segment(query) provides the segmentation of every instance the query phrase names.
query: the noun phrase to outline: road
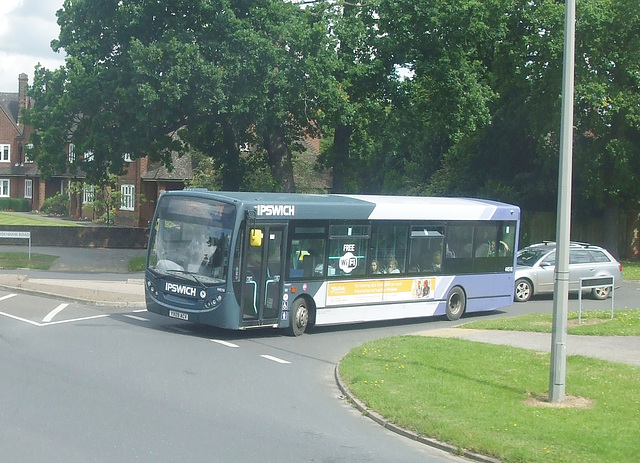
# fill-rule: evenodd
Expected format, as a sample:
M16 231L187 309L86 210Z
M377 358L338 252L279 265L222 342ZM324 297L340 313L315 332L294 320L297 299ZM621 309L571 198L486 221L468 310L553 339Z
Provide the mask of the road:
M230 332L185 323L130 309L88 306L24 294L15 294L2 290L0 296L0 446L3 450L3 461L94 462L128 461L145 462L452 462L465 460L403 438L366 419L342 398L334 380L335 365L348 350L371 339L456 325L440 318L409 323L381 323L318 329L314 334L292 339L275 331ZM539 299L513 306L508 311L483 316L498 317L551 309L551 299ZM616 305L623 308L638 299L638 284L628 284L616 293ZM609 308L610 301L588 301L589 308Z

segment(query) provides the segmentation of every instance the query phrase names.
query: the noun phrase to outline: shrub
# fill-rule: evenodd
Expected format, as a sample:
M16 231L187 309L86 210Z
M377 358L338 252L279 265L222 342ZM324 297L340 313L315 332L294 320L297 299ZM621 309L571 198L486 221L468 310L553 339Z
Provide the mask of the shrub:
M12 211L21 212L30 212L30 205L28 199L12 198L2 198L0 201L0 210Z
M40 211L49 215L67 216L69 212L69 200L68 196L60 194L56 194L56 195L45 200Z

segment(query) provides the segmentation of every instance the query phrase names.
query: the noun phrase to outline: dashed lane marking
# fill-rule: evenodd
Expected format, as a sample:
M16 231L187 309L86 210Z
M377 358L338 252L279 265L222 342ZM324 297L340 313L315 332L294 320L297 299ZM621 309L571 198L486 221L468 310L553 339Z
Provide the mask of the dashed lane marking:
M0 297L0 301L2 301L13 297L17 295L18 294L9 294L7 295L6 295L2 297Z
M270 355L261 355L261 357L281 364L290 364L290 362Z
M234 348L238 348L239 346L233 343L226 341L214 339L211 339L211 341L222 345L227 347Z

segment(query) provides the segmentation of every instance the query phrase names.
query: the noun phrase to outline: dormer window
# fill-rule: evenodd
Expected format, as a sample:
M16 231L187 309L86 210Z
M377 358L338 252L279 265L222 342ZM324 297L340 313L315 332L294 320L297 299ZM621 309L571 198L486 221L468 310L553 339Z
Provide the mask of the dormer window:
M68 159L69 163L73 163L75 160L75 145L72 143L70 143L68 147Z
M130 153L125 153L123 156L123 160L128 163L133 162L133 161L132 157Z

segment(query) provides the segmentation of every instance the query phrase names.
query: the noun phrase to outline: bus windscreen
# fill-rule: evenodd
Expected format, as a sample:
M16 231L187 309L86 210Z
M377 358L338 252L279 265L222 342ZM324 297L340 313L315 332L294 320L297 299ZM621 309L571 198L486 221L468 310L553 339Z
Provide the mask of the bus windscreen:
M165 201L160 202L155 221L151 230L149 262L149 268L160 274L182 275L203 284L222 283L226 280L229 257L229 248L235 216L235 209L232 205L213 200L195 200L184 197L167 197Z

